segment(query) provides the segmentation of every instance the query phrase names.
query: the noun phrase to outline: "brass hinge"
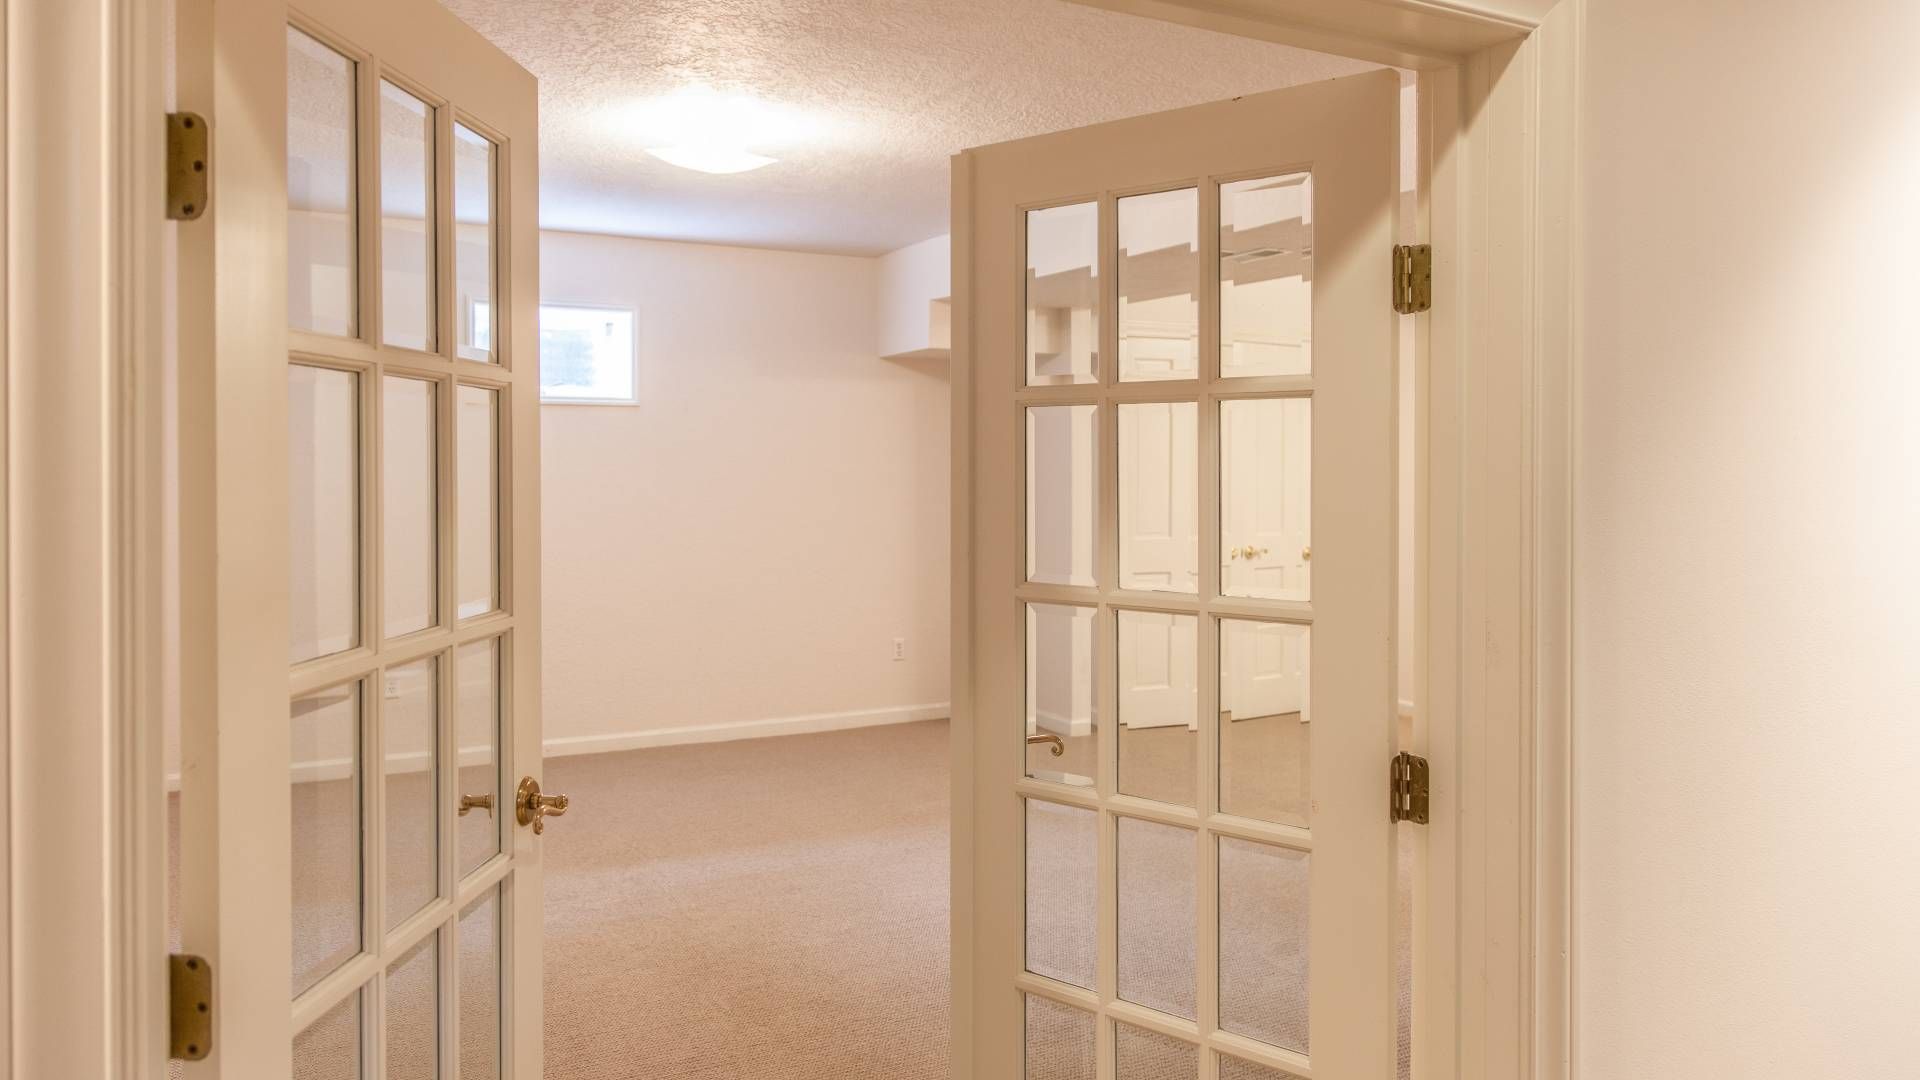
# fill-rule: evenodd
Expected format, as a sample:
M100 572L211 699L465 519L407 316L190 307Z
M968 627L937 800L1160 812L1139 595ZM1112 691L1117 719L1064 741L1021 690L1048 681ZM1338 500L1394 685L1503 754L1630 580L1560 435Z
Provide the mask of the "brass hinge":
M187 1061L197 1061L206 1058L210 1052L213 1032L212 1014L213 984L211 966L204 957L186 954L172 954L170 958L170 1058Z
M1390 821L1407 821L1417 824L1427 824L1429 820L1429 766L1427 760L1407 752L1401 752L1392 759Z
M209 196L210 165L209 158L210 144L208 127L203 117L191 112L167 114L166 165L166 217L172 220L195 220L204 213Z
M1396 245L1393 249L1393 305L1396 313L1411 314L1428 311L1431 306L1432 256L1430 244Z

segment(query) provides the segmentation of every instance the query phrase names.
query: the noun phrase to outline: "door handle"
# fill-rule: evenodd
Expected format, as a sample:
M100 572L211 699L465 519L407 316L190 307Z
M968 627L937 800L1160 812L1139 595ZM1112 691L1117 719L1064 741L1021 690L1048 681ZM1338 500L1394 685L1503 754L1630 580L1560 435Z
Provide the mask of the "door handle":
M493 817L494 803L494 797L492 793L481 795L462 795L459 802L458 815L462 817L467 816L473 809L480 808L486 811L489 818Z
M520 825L531 825L536 836L544 833L544 818L563 816L569 808L569 798L566 794L542 795L538 781L527 775L518 786L516 796L516 819Z
M1027 745L1044 744L1051 744L1051 755L1058 757L1064 755L1064 742L1060 735L1050 733L1042 733L1026 736Z

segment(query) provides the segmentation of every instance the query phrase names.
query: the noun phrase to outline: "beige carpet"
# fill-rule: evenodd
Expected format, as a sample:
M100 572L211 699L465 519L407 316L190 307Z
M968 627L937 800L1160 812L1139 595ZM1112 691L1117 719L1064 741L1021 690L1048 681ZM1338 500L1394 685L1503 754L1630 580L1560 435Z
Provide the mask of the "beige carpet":
M946 1080L948 1052L948 755L945 723L922 723L845 732L556 759L547 762L547 788L570 794L575 810L546 833L547 1080Z

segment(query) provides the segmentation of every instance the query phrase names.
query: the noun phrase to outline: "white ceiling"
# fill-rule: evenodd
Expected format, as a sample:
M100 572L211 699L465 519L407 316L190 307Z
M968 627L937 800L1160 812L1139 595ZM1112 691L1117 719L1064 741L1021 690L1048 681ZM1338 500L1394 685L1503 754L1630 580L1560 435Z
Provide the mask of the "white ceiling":
M541 223L545 228L874 255L947 231L948 157L960 149L1367 70L1360 62L1049 0L444 0L448 7L530 70L541 83ZM814 132L748 148L781 160L754 172L716 176L682 170L646 155L643 137L621 122L637 105L692 84L749 95L789 109Z

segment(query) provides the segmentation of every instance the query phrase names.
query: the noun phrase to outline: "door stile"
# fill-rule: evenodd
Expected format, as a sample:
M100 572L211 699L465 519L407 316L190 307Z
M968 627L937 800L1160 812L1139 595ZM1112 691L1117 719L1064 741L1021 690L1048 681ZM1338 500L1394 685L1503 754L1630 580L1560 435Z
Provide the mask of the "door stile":
M286 99L285 6L272 0L248 5L183 0L178 6L177 107L202 114L218 143L209 165L217 210L179 227L180 576L182 745L181 831L185 838L180 869L183 949L208 957L216 979L213 1049L207 1060L185 1066L191 1080L247 1080L287 1074L291 1067L290 962L290 809L279 764L289 760L289 726L260 720L284 715L287 703L286 352L286 120L284 108L260 106Z
M500 915L503 1025L502 1067L519 1080L537 1080L543 1071L542 954L543 863L541 845L531 828L513 826L510 794L519 776L544 780L541 725L540 520L540 466L537 305L539 296L537 115L531 75L525 92L514 97L521 110L511 117L519 137L502 138L496 166L499 250L496 254L497 307L506 318L494 331L508 346L502 358L512 379L502 410L512 418L501 448L511 466L500 471L510 482L501 504L502 542L503 603L510 604L514 622L506 659L510 668L503 693L516 718L511 739L502 739L502 752L511 769L502 771L501 822L513 835L501 848L514 853L515 873L503 895Z

